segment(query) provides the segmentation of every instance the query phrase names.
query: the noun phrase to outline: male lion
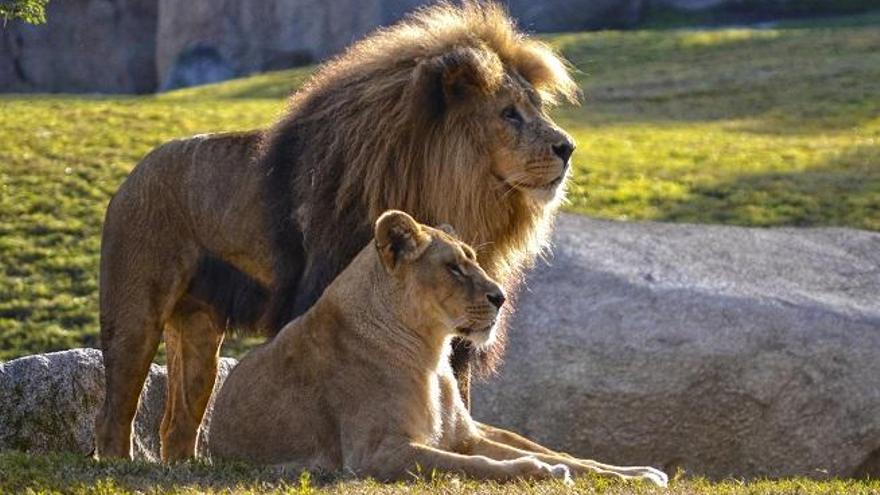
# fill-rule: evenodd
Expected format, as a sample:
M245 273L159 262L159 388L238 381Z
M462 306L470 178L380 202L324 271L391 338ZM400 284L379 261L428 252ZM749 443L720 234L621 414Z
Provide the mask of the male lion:
M449 362L450 341L454 335L480 346L492 341L497 319L505 298L501 288L479 267L473 249L454 238L450 227L437 229L421 225L403 211L387 211L376 221L374 244L366 246L306 313L285 326L272 341L246 355L223 384L215 406L209 444L212 456L268 464L283 464L324 471L344 470L384 480L400 480L416 470L453 472L480 479L545 478L592 472L647 479L665 486L667 475L653 468L609 466L556 453L509 432L475 424L461 398Z
M574 101L577 89L563 62L545 45L520 34L500 6L467 3L459 7L441 3L417 12L394 27L376 32L321 68L291 100L287 113L268 131L201 136L165 143L146 156L121 186L108 207L103 234L100 282L101 337L106 371L106 399L96 422L97 455L129 457L131 424L148 367L164 331L169 367L168 399L161 429L163 460L193 457L198 427L214 383L220 346L227 328L265 328L274 332L307 308L371 238L373 221L388 208L404 209L431 223L455 223L465 240L478 248L481 265L512 294L520 274L540 251L560 199L574 144L547 116L546 108L561 97ZM490 370L501 352L502 335L474 361L467 345L456 346L451 359L466 401L469 387L470 361Z

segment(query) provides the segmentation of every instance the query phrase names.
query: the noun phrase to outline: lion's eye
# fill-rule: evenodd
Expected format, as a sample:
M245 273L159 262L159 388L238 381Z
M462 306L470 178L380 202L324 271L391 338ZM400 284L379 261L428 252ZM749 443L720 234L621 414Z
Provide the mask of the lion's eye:
M501 115L503 118L516 125L519 125L523 123L523 118L515 106L511 105L503 110Z
M455 276L460 278L464 276L464 274L460 267L458 265L450 263L451 264L447 264L447 268L451 274Z

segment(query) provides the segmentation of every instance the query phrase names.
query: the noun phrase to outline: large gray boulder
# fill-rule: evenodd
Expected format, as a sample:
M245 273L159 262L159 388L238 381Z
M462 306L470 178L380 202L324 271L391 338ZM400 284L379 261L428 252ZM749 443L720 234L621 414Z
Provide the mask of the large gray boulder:
M0 364L0 450L11 449L35 452L56 452L63 451L89 454L94 448L94 421L104 397L104 371L101 352L95 349L74 349L64 351L25 357ZM135 459L159 460L159 429L164 409L166 385L166 368L153 364L141 396L141 403L135 419L133 438ZM232 359L222 358L215 392L236 363ZM210 405L200 433L198 449L204 455L207 438L206 432L210 425Z
M718 226L607 222L563 214L555 234L555 255L530 275L511 326L506 362L498 378L476 388L473 401L475 418L516 430L558 449L612 463L652 465L715 477L880 475L880 234L846 229L754 229Z
M0 28L0 92L73 92L142 93L154 91L157 83L155 64L155 40L157 24L157 0L64 0L48 2L46 25L33 26L20 21L12 21Z

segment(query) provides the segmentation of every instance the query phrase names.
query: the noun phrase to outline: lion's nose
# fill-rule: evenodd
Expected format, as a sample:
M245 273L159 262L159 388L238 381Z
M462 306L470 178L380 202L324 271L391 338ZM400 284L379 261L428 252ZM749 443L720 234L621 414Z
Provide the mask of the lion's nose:
M552 147L553 152L561 159L563 163L567 165L570 158L575 148L574 144L569 140L567 139L562 142L554 145Z
M487 298L492 305L496 307L496 309L500 309L504 303L506 299L503 293L499 291L500 292L495 292L487 294Z

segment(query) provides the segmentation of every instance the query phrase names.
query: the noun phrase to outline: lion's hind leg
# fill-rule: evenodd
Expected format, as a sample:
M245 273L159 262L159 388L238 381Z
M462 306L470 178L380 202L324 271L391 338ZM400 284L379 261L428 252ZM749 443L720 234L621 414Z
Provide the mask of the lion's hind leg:
M144 243L137 235L135 229L125 229L126 217L108 212L102 244L100 283L100 315L101 337L106 386L103 406L96 420L96 453L98 457L114 457L129 458L131 454L131 431L142 388L161 339L163 326L185 281L184 270L178 267L185 263L186 251L182 249L173 251L181 260L170 259L159 247ZM154 268L161 265L162 270Z
M167 358L168 366L167 399L160 431L162 459L166 461L180 460L194 457L198 431L214 386L219 362L219 353L225 332L214 320L210 311L189 297L184 297L177 305L165 328Z
M160 324L157 317L145 314L142 318L127 317L124 322L114 316L101 314L101 329L103 356L105 371L105 398L101 410L96 419L96 455L102 458L131 458L131 438L132 424L138 405L141 391L149 370L150 364L157 350L161 334Z

